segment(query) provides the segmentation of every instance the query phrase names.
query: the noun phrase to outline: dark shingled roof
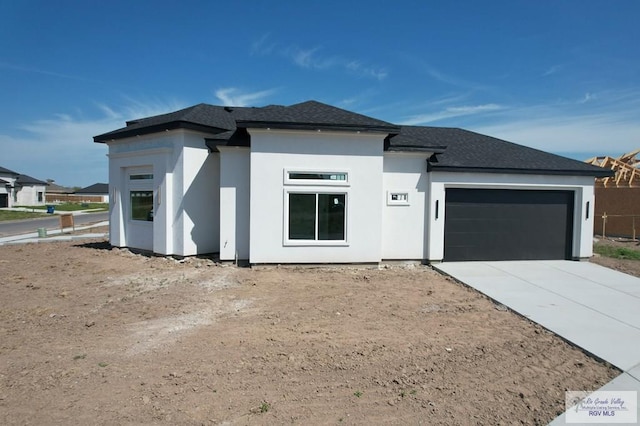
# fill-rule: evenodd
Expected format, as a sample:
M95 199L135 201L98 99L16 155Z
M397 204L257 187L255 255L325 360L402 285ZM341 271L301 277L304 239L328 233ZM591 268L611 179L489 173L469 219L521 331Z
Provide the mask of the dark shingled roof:
M185 128L210 133L213 139L221 139L217 135L241 128L313 129L361 131L368 131L390 133L399 131L398 127L389 123L314 101L309 101L303 103L287 106L279 106L273 105L260 108L244 107L225 107L201 104L170 113L147 118L129 121L126 127L94 137L94 142L105 142L140 135L181 128Z
M17 175L19 174L11 170L7 169L3 167L0 167L0 173L5 174L10 174L18 176Z
M446 146L445 152L437 156L437 162L430 164L433 171L460 171L481 172L555 174L568 175L609 176L611 171L582 162L531 148L470 131L457 128L423 127L417 126L403 126L399 135L391 139L391 145L396 138L402 141L419 141L422 147L436 146Z
M235 121L230 117L228 112L222 107L203 104L199 104L194 106L166 114L151 117L128 121L126 127L119 129L94 137L94 142L106 142L119 139L181 128L185 128L214 134L223 132L229 130L235 129Z
M105 194L105 195L109 193L109 187L107 183L96 183L94 184L89 186L81 189L77 191L75 191L75 194Z
M238 127L255 128L302 129L319 129L365 131L375 131L385 133L399 132L399 128L393 124L349 111L314 101L308 101L286 107L280 106L272 106L254 110L246 117L238 117L237 121Z
M47 185L47 182L42 181L27 175L21 174L17 176L16 183L16 184L21 185L35 185L33 184L42 185Z
M47 193L67 194L71 194L74 192L73 188L66 187L58 185L54 183L49 183L47 187Z
M437 160L430 158L430 169L440 171L462 171L508 173L524 173L599 176L612 176L612 171L581 162L462 129L413 126L397 126L387 122L314 101L308 101L290 106L272 105L260 108L248 107L226 107L201 104L170 113L127 122L127 127L94 137L94 142L103 142L180 128L192 129L207 133L206 144L214 152L218 146L250 146L250 136L246 129L256 128L353 131L387 133L384 149L388 151L437 153Z

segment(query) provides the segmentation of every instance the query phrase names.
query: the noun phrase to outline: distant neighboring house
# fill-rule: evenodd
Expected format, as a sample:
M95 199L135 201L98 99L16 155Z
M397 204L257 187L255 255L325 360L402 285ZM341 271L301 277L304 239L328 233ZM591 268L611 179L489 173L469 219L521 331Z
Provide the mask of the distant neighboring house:
M472 260L575 259L592 256L594 179L614 174L609 170L462 129L413 126L400 126L314 101L288 106L226 107L201 104L167 114L127 122L126 127L94 137L94 141L109 146L110 242L115 246L148 250L161 254L182 256L217 252L222 261L247 260L252 264L276 263L375 263L387 260L420 260L428 262Z
M45 204L47 183L27 175L21 174L5 168L0 167L0 208L5 207L12 207L16 205L41 205Z
M64 202L75 201L73 194L74 192L73 188L65 187L57 184L53 181L49 179L47 188L46 199L46 203L57 203Z
M77 191L75 191L75 195L83 202L92 202L109 203L109 185L106 183L97 183L81 189Z

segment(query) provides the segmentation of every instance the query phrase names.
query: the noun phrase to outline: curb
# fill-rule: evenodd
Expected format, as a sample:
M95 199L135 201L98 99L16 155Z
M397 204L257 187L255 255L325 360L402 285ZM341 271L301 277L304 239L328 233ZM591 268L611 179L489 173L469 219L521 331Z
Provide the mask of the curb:
M52 237L39 237L37 232L25 234L9 236L0 238L0 245L31 243L63 241L68 241L77 239L105 237L109 233L92 233L77 235L59 235L65 233L61 230L57 229L57 230L46 231ZM97 227L110 225L108 221L104 221L97 223L80 227L76 227L74 231L79 231L91 229Z

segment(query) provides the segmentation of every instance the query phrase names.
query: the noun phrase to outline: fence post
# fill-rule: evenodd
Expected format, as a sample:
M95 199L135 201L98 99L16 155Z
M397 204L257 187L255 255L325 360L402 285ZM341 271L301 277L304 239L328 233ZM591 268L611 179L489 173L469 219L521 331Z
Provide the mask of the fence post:
M606 225L607 215L605 211L602 217L603 221L602 226L602 237L605 238L606 238Z

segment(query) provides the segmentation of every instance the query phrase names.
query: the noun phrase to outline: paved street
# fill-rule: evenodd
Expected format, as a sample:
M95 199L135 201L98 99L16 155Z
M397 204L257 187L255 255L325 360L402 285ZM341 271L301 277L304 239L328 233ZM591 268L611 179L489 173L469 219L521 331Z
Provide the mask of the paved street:
M38 228L47 228L47 230L59 229L60 223L60 219L58 215L53 215L43 218L31 219L16 221L0 222L0 237L36 232ZM74 215L74 220L75 226L80 226L95 222L108 221L108 212L99 212L97 213L90 213Z

